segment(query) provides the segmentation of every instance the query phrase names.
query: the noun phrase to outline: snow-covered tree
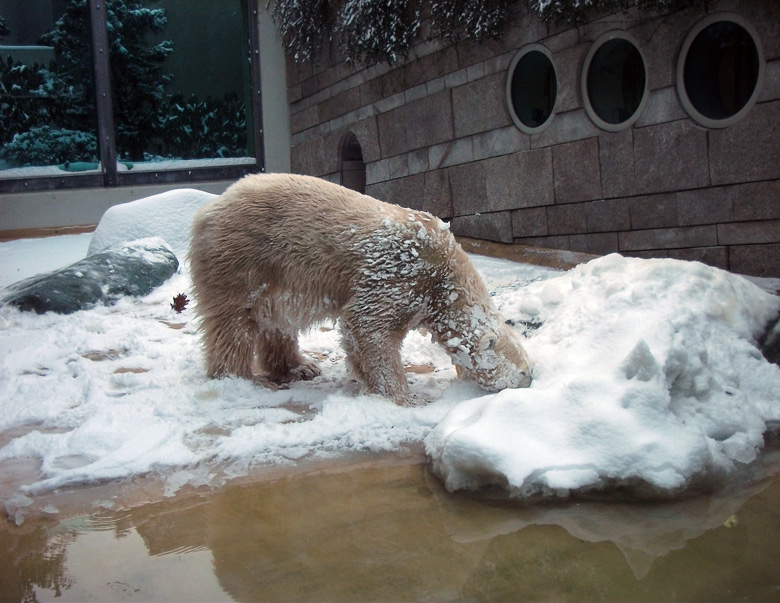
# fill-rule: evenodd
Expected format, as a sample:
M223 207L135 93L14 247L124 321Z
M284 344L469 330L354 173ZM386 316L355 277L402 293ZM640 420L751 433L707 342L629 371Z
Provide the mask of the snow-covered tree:
M141 161L147 142L162 130L162 121L165 105L165 86L172 78L161 70L165 59L173 50L171 42L165 41L155 44L148 42L150 34L162 31L166 25L165 10L146 8L139 2L128 0L107 0L106 5L117 149L124 158ZM56 100L63 113L58 120L63 127L85 131L95 131L94 104L94 79L92 75L92 53L87 0L71 0L64 14L51 31L41 37L41 42L55 47L56 61L53 71L49 73L47 95Z
M508 24L507 17L510 0L277 0L274 11L274 18L288 52L295 62L302 63L317 60L325 42L338 39L340 49L347 60L367 66L379 62L397 64L405 58L421 28L420 15L430 15L430 38L445 40L450 43L466 40L480 41L501 38ZM594 11L612 11L638 7L669 9L707 2L705 0L518 0L527 3L542 20L575 23L585 19Z

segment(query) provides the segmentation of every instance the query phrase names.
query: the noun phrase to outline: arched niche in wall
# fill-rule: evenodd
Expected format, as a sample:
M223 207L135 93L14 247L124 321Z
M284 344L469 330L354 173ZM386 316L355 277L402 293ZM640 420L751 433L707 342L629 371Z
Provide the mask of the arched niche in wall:
M366 185L366 169L361 146L355 134L349 131L341 140L339 151L339 166L341 178L341 184L346 187L361 193L365 193Z

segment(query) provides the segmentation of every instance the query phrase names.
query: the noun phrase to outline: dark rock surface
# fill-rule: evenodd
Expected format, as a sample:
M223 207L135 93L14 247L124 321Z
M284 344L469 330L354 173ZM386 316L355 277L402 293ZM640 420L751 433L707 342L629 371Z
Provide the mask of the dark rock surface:
M2 303L16 306L25 311L33 310L40 314L50 311L62 314L68 314L93 307L101 303L111 305L124 295L139 296L147 295L176 272L179 262L167 244L161 238L147 238L116 246L90 256L66 268L29 278L9 286L2 294Z

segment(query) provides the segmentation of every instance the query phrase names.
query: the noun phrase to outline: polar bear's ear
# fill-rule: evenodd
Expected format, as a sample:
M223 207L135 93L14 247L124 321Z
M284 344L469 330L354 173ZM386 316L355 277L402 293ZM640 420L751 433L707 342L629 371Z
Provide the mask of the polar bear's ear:
M479 347L479 352L491 351L495 350L497 344L498 338L496 334L491 331L489 331L484 334L480 340Z

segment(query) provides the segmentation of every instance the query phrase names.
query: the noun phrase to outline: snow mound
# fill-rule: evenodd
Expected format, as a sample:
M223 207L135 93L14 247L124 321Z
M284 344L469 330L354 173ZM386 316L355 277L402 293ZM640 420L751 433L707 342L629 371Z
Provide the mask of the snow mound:
M183 259L188 251L190 240L190 225L195 212L204 204L217 195L194 189L177 189L134 201L110 207L103 215L95 231L88 250L88 256L97 253L117 244L150 237L159 237L166 241L179 259Z
M529 334L525 346L534 365L534 382L529 390L509 390L459 403L424 440L434 470L450 490L500 486L514 496L555 495L619 486L643 493L666 495L726 476L755 459L769 421L780 420L780 369L763 358L755 343L780 306L780 299L738 276L701 264L669 260L641 260L612 255L587 263L566 274L501 295L499 304L505 317L516 323L540 328Z

